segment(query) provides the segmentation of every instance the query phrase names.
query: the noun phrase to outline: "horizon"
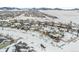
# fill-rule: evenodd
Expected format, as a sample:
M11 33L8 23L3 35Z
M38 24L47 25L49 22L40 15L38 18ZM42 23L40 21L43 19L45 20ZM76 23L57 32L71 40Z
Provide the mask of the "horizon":
M43 7L38 7L40 8L34 7L30 7L32 8L23 7L26 9L30 9L34 8L38 9L43 8L55 9L55 8ZM19 8L20 9L22 7L9 7L3 6L5 7L0 7L1 8ZM79 9L79 8L68 8L71 9ZM60 9L69 9L67 8L58 8ZM55 7L57 8L59 7Z
M29 9L35 8L39 9L40 8L46 8L53 9L57 8L62 9L69 9L67 8L61 8L57 7L53 8L49 7L51 8L47 7L37 7L39 8L35 7L29 7L31 8L23 7ZM3 6L5 7L0 7L1 8L23 8L21 7L9 7ZM79 9L79 8L68 8L71 9Z

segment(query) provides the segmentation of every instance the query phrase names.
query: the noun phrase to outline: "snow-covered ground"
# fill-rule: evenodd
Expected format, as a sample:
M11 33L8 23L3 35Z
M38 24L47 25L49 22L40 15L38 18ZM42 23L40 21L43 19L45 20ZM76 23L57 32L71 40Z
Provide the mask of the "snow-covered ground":
M5 46L4 41L3 44L3 47L1 48L0 49L0 52L6 52L4 51L11 52L35 52L33 51L38 52L62 52L62 51L66 52L70 51L68 52L74 52L79 51L79 32L78 34L79 30L79 22L78 18L79 20L79 15L78 11L68 11L60 10L62 11L56 10L39 10L44 13L45 13L44 16L45 16L44 18L35 16L34 17L30 16L23 16L26 14L22 14L13 18L8 18L5 20L0 20L1 25L0 26L1 26L0 29L0 35L5 36L3 37L8 37L6 36L11 37L9 38L14 41L11 41L12 43ZM53 16L55 16L58 18L52 18L48 16L45 15L45 14ZM4 27L2 27L2 22L6 22L4 24ZM24 22L23 21L26 20L30 20L28 21L26 23ZM2 44L1 42L0 44L0 48L2 46L1 44ZM54 23L54 25L51 25L51 23ZM71 26L71 28L68 27ZM10 20L11 22L8 21ZM2 38L1 36L0 39ZM7 40L9 40L8 38ZM31 21L32 20L34 21ZM36 22L37 21L39 22ZM28 25L27 23L28 22ZM12 27L13 26L15 27Z
M69 51L79 51L79 43L78 45L79 42L79 41L78 41L74 43L73 42L69 43L65 43L61 42L58 44L51 39L50 37L43 35L42 34L38 32L30 31L27 32L23 30L20 30L8 28L4 28L4 30L2 30L1 26L0 29L0 33L4 35L8 35L7 34L12 37L12 38L16 40L15 43L12 44L4 48L0 49L0 51L4 51L5 53L6 48L9 47L9 50L7 51L12 52L13 49L15 49L13 45L14 45L21 41L27 43L28 45L33 47L35 51L42 52L54 52L57 51L55 52L60 51L66 51L64 52ZM39 45L42 44L46 47L45 49ZM58 45L62 47L60 47L56 46ZM21 38L21 39L20 40L20 38ZM65 37L65 39L66 39L66 38ZM78 37L78 39L79 39L79 38Z
M66 11L62 10L39 10L42 12L53 16L53 15L58 17L59 19L56 21L67 23L71 21L75 23L79 24L79 11L77 10L72 10L68 11L64 10Z

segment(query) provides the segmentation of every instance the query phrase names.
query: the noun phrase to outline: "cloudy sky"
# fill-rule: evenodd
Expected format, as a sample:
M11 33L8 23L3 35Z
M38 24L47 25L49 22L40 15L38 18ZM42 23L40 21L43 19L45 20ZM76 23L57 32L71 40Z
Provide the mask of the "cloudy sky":
M79 8L79 1L77 0L0 0L0 7L13 7L26 8L32 8L36 7L37 8L43 7L54 8L58 8L56 7L61 8Z

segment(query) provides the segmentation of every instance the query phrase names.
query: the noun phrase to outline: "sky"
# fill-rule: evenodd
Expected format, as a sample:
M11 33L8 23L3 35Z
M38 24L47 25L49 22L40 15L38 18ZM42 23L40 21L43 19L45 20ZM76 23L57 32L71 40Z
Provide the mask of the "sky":
M43 7L52 8L61 8L68 9L75 8L79 8L79 0L0 0L0 7L12 7L25 8L39 8Z

